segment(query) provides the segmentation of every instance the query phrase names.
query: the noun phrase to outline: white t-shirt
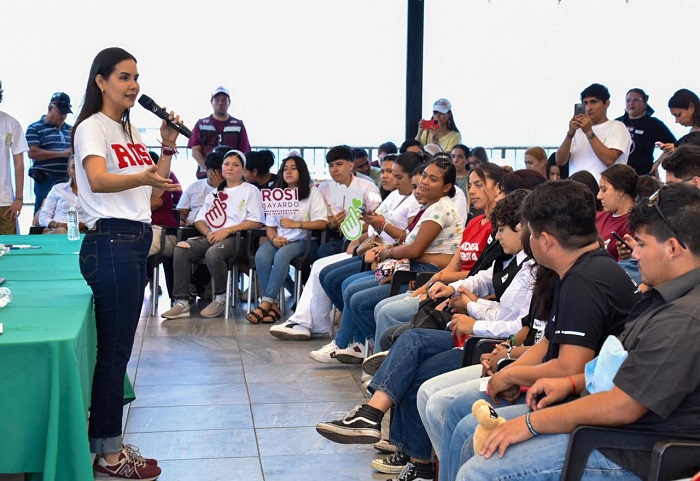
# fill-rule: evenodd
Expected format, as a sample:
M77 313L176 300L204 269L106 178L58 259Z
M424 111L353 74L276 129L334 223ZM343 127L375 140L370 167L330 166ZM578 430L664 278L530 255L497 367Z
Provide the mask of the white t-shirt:
M586 135L581 129L577 129L572 140L571 151L571 155L569 163L569 176L579 171L586 170L590 172L596 179L599 183L601 173L608 168L595 154ZM609 120L601 124L592 126L593 132L606 147L618 150L622 152L615 162L617 164L627 164L632 141L628 129L622 122L615 120Z
M121 124L98 112L79 124L75 133L74 141L76 165L76 176L80 201L85 213L87 227L92 227L98 219L107 218L125 219L151 224L150 199L153 187L144 185L119 192L107 193L94 193L90 186L83 163L86 157L93 155L106 159L106 171L111 174L122 175L137 174L154 165L137 129L132 125L133 145L124 131Z
M262 197L259 189L253 185L244 182L236 187L225 188L221 191L214 190L208 194L194 221L204 220L212 230L216 231L237 225L247 220L263 223L265 219L262 209Z
M320 184L318 188L326 202L329 216L337 214L342 210L347 211L351 204L351 199L356 198L361 198L366 209L373 211L381 204L381 196L377 187L374 183L365 179L357 177L353 175L351 183L347 188L345 194L340 196L334 195L333 190L342 190L343 186L332 180L327 180Z
M41 209L39 215L39 225L47 227L52 220L58 223L67 223L68 217L68 211L72 204L77 207L79 222L84 222L86 216L80 202L79 196L73 193L71 186L71 181L54 185L49 192Z
M425 251L426 254L454 254L459 248L463 230L463 225L460 217L449 197L443 196L439 201L429 206L420 218L418 222L408 235L406 239L406 244L412 244L416 239L421 225L427 221L433 221L440 225L442 229L438 235L428 247Z
M461 223L463 227L466 226L467 216L468 218L468 212L467 201L465 193L459 187L455 185L455 195L451 199L451 200L461 219Z
M17 120L0 110L0 138L3 142L0 148L0 206L5 207L11 205L14 200L14 187L12 182L11 165L14 165L14 155L28 151L28 147L23 130Z
M299 201L299 211L294 215L289 218L295 221L327 221L327 209L323 197L316 186L311 186L309 197ZM265 225L277 228L277 236L283 237L290 241L305 240L310 231L306 229L290 228L284 228L279 225L281 216L266 216Z
M189 210L185 225L191 225L194 223L197 214L204 203L206 196L217 187L209 186L208 179L204 179L201 179L193 183L185 189L176 207L179 210Z
M400 194L398 190L394 190L388 195L377 209L376 213L383 216L388 223L403 230L408 226L408 219L415 216L419 211L421 206L412 194L405 196ZM385 231L379 236L385 244L392 244L395 240ZM368 235L373 235L377 233L372 226L368 226Z

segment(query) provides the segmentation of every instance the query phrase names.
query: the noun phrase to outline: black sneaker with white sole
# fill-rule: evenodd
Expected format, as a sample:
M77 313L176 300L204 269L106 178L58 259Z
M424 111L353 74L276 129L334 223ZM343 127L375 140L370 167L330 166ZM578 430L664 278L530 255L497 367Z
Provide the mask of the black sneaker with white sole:
M410 460L410 456L400 451L398 451L387 458L380 458L374 459L371 463L372 468L379 472L387 474L399 474Z
M403 468L397 477L390 481L433 481L434 476L432 473L432 463L429 465L424 465L420 466L414 463L408 462ZM431 473L431 474L420 472L425 470L426 466Z
M382 412L367 405L359 405L345 415L342 419L334 421L317 423L316 428L317 432L326 438L334 442L342 444L371 444L375 443L381 439L381 424Z

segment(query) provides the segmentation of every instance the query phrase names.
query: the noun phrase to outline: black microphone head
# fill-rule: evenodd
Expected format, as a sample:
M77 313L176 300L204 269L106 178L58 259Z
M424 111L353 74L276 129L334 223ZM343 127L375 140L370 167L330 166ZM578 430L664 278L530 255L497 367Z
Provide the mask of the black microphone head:
M138 102L140 105L148 110L154 110L154 106L155 107L156 111L158 107L154 100L148 96L144 94L143 94L139 97Z

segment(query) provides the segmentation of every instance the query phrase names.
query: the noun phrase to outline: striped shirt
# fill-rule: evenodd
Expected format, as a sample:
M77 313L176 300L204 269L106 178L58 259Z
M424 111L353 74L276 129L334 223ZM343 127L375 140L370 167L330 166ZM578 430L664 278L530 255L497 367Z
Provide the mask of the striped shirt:
M70 149L70 140L72 125L65 123L59 128L48 122L44 115L40 120L29 125L26 132L26 139L29 147L36 146L42 149L59 152L65 150ZM67 158L58 156L55 158L39 161L33 160L33 169L43 170L52 175L57 176L67 176Z

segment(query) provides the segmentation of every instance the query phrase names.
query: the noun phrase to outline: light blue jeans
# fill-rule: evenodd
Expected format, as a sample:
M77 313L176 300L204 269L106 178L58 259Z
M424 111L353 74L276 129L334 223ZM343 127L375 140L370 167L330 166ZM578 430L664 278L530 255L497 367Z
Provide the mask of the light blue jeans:
M442 434L444 429L445 413L449 404L464 391L463 383L480 378L482 373L482 365L473 365L449 372L425 381L419 389L417 399L418 412L426 429L438 458L442 460Z
M388 328L398 324L410 322L418 311L419 297L409 297L410 293L405 293L384 299L375 306L374 311L374 318L376 323L375 336L375 343L378 343L382 335Z
M461 466L455 478L450 479L460 481L512 481L516 480L527 481L559 481L564 462L569 438L569 434L559 434L555 435L541 435L519 444L509 446L503 458L495 454L489 459L473 454L471 437L465 447L469 460ZM640 481L639 477L609 460L598 451L593 451L588 460L582 479L586 481ZM501 410L499 414L503 415Z
M280 290L284 284L289 271L290 262L295 258L304 254L306 244L306 240L291 242L279 248L275 247L268 241L262 244L258 249L255 256L256 269L259 277L261 286L263 291L262 300L274 304L278 303ZM317 241L312 241L311 252L315 251L318 245Z

